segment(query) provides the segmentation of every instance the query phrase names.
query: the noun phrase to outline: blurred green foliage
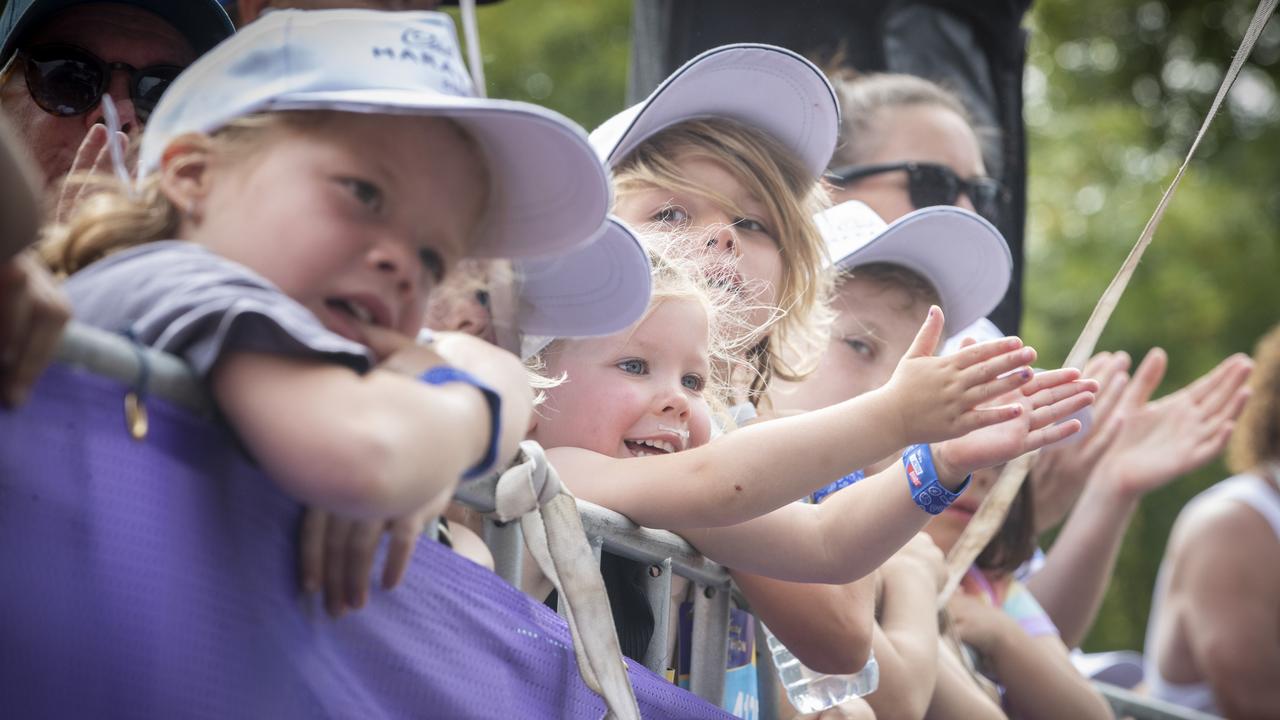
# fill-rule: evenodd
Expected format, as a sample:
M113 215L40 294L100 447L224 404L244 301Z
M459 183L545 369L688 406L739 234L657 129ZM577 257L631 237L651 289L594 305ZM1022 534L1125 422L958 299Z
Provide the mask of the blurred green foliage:
M1191 141L1253 11L1253 0L1116 3L1105 0L1037 0L1028 21L1031 37L1026 85L1030 160L1025 337L1040 349L1044 365L1062 361L1096 301L1137 237ZM1099 347L1130 352L1136 362L1154 345L1170 351L1170 368L1160 394L1182 386L1234 351L1250 352L1258 337L1280 318L1280 171L1280 108L1276 88L1280 57L1280 23L1272 22L1208 136ZM629 48L630 0L507 1L478 10L490 95L544 103L591 128L623 107ZM1133 523L1100 617L1086 644L1087 649L1141 648L1151 592L1167 535L1180 507L1193 495L1225 474L1217 463L1147 497Z

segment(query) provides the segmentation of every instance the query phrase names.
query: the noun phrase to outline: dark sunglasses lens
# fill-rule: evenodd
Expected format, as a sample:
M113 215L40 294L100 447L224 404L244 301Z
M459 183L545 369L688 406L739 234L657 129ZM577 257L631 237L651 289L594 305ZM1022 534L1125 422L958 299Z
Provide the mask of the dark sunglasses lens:
M55 115L70 116L81 114L92 108L100 98L104 80L101 65L86 57L80 57L74 51L60 50L53 52L34 52L27 58L26 75L28 87L33 99L44 110Z
M1000 188L999 182L991 178L978 178L969 183L968 192L976 211L984 217L994 222L999 212Z
M959 194L959 178L945 166L929 165L921 165L909 170L909 192L913 205L917 208L954 204Z
M161 97L181 71L181 68L164 66L144 69L139 74L136 80L134 103L140 118L145 121L157 104Z

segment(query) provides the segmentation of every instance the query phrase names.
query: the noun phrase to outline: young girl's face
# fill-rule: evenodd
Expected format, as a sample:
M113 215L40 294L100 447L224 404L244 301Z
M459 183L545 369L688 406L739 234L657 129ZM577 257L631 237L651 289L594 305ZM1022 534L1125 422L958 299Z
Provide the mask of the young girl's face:
M702 391L709 375L708 320L705 310L692 299L658 299L643 320L628 330L608 337L566 341L546 355L547 374L553 378L564 374L567 381L549 391L531 438L548 448L565 446L582 448L620 459L676 452L707 443L710 435L710 412Z
M194 218L183 225L186 237L257 271L317 315L329 330L361 343L365 324L390 328L411 336L422 326L428 293L466 251L486 203L487 185L480 157L455 124L439 118L336 113L332 119L308 130L273 129L249 158L214 156L208 169L207 192L194 207Z
M1004 465L983 469L974 472L969 486L957 500L947 509L933 518L925 525L924 529L944 553L949 553L994 485L1004 467Z
M690 231L705 244L716 260L724 260L713 272L723 269L728 273L731 285L750 306L759 306L748 319L752 327L762 327L769 322L777 308L783 272L783 262L774 219L768 216L761 201L752 195L719 163L685 153L674 160L687 182L728 198L742 211L741 215L723 207L710 196L655 186L619 194L614 212L624 220L638 227L654 223L667 223Z
M910 346L928 311L928 306L918 301L903 288L873 279L859 277L856 272L839 283L832 305L837 314L827 349L815 371L802 382L793 384L777 381L779 389L770 396L776 408L789 410L815 410L855 397L885 384Z

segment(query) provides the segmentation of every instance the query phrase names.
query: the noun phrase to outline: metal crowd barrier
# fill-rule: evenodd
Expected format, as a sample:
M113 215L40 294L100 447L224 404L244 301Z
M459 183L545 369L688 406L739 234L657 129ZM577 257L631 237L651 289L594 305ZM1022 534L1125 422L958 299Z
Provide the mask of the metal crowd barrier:
M728 570L701 555L683 539L673 533L637 526L621 514L581 500L577 501L587 537L597 557L604 551L650 565L644 589L655 619L654 633L643 659L645 666L661 675L672 662L667 649L669 607L673 575L689 579L695 585L690 689L702 698L718 705L723 694L727 649L727 628L732 589ZM132 384L140 396L157 395L200 415L209 416L214 409L208 397L187 366L177 357L139 346L122 337L71 322L58 349L58 361ZM1139 720L1211 720L1213 716L1143 696L1105 683L1095 683L1118 717ZM485 540L493 554L497 573L512 585L519 587L524 550L519 524L486 521ZM776 718L775 687L766 648L757 644L761 720ZM455 499L481 513L493 511L496 476L461 487Z

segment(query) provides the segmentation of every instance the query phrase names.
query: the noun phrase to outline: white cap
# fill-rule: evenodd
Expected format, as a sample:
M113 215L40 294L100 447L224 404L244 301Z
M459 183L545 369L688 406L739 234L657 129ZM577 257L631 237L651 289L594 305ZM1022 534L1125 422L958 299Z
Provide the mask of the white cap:
M607 335L623 330L639 319L648 307L651 291L651 267L646 250L630 228L620 220L610 217L599 237L586 246L560 256L523 261L518 264L520 306L517 313L516 325L525 336L576 337Z
M848 201L815 215L815 222L827 243L828 253L834 265L845 271L871 263L890 263L908 268L928 280L937 290L946 319L946 331L949 336L992 311L1004 296L1012 277L1012 257L1006 241L991 223L975 213L953 206L933 206L914 211L887 225L869 206L857 201Z
M533 104L477 97L461 57L452 20L443 13L352 10L282 11L267 14L207 53L179 76L150 116L142 140L139 164L140 177L158 169L165 146L174 138L188 132L210 133L237 118L264 111L317 110L448 117L471 132L486 156L491 186L486 221L468 253L476 257L541 257L580 247L599 234L611 201L608 179L579 126L559 114Z
M984 316L951 336L944 344L940 354L946 356L961 350L964 339L972 339L979 342L1001 339L1005 337L1004 333L992 322ZM1060 444L1069 445L1081 440L1090 431L1092 420L1092 406L1087 406L1058 422L1057 425L1075 418L1081 422L1081 430L1074 434L1052 444L1051 446Z
M732 119L767 133L791 151L816 178L824 174L838 141L840 116L835 93L823 73L807 59L785 48L760 44L732 44L701 53L670 75L647 99L614 116L591 133L590 142L603 161L612 167L648 138L673 125L696 118L717 117Z

